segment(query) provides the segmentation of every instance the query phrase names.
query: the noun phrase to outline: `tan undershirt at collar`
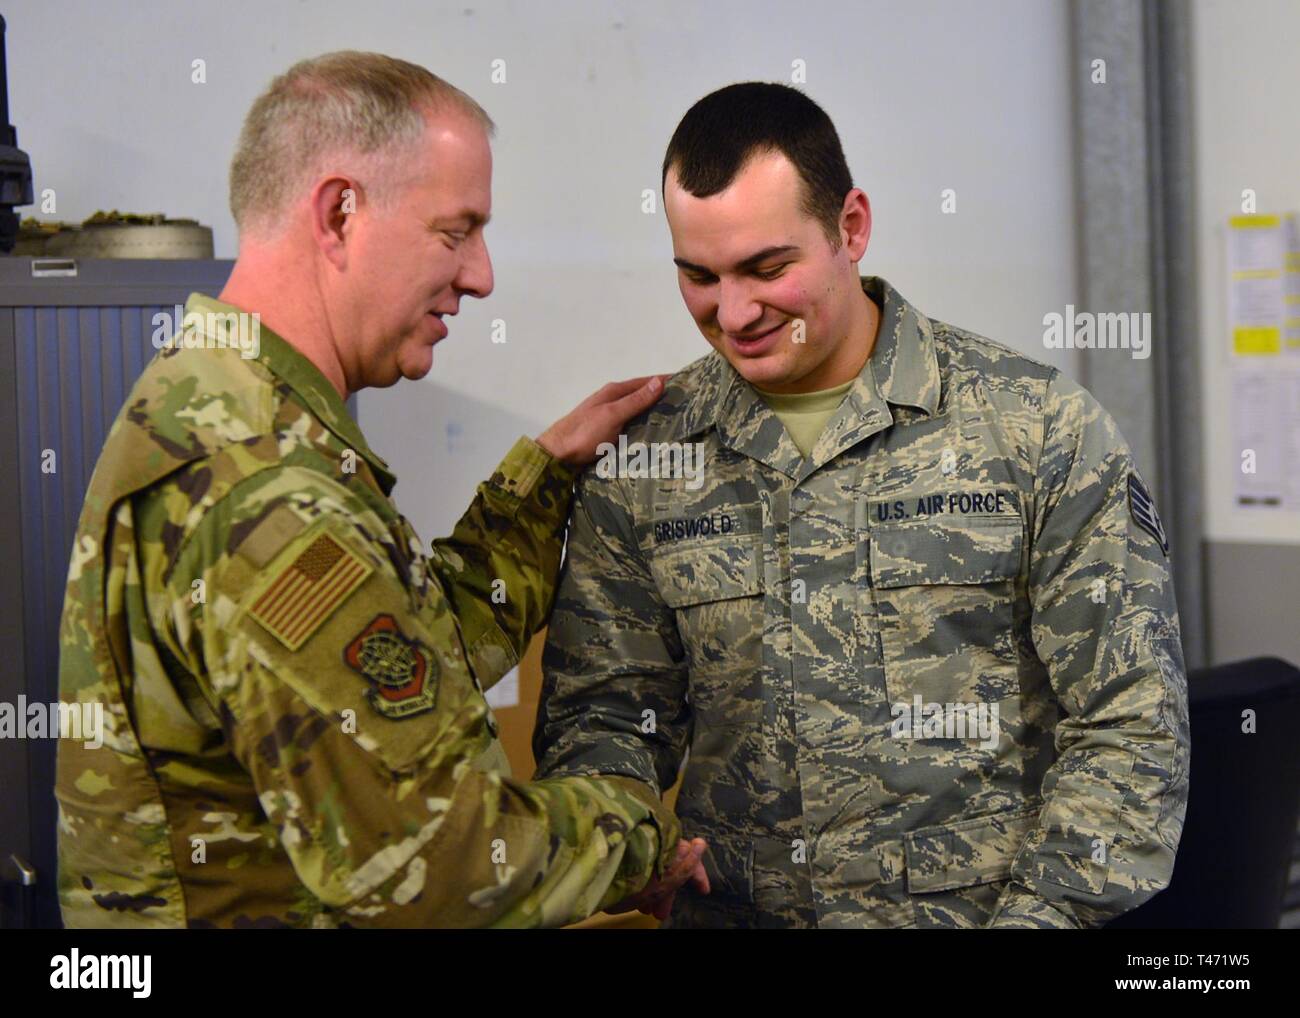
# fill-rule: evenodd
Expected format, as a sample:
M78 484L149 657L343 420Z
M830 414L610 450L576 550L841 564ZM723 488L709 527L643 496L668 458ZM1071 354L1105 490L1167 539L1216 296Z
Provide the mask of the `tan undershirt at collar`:
M785 394L769 393L755 387L757 391L784 426L803 456L808 456L826 425L841 403L856 379L852 379L836 387L807 393Z

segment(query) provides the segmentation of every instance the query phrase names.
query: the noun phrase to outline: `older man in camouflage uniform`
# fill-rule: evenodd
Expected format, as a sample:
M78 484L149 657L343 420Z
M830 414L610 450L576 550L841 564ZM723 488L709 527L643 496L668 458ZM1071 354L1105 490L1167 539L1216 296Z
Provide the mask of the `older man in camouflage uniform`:
M662 401L628 432L622 459L587 470L574 503L566 560L544 659L545 681L535 742L541 774L621 774L667 789L690 751L676 807L687 832L707 836L713 895L677 894L673 926L1096 926L1168 885L1185 812L1188 768L1187 700L1177 617L1161 524L1113 420L1086 391L1051 367L920 313L883 279L856 274L870 234L870 204L851 183L833 125L812 101L785 86L744 84L707 96L682 119L665 158L665 199L686 306L716 351L671 378ZM703 473L678 469L698 450Z
M421 377L462 295L486 297L493 279L481 231L490 207L489 119L471 100L421 68L377 55L341 53L302 63L276 81L250 112L232 172L232 208L241 231L240 257L220 302L195 294L188 303L183 341L163 349L140 377L112 428L89 487L72 556L61 634L61 698L105 705L104 747L62 741L58 761L60 896L67 926L561 925L629 897L655 876L680 883L700 852L666 873L679 848L676 821L646 784L620 776L513 781L483 692L513 666L550 607L575 468L662 391L657 379L607 387L534 441L522 437L477 495L452 535L427 552L390 497L396 479L350 418L342 400L362 387ZM250 310L262 315L257 347L235 348L229 325Z

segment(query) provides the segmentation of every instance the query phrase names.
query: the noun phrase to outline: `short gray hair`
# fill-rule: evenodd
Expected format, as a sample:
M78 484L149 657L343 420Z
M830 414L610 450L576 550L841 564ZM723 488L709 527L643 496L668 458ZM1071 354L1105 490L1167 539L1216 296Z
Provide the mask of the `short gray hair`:
M352 155L372 183L368 196L381 205L390 202L399 190L394 157L408 153L424 137L424 112L458 111L476 120L491 138L496 128L488 114L471 97L421 66L378 53L341 51L303 60L278 77L254 103L245 119L230 171L230 208L239 230L275 233L291 200L325 168L325 161L342 153Z

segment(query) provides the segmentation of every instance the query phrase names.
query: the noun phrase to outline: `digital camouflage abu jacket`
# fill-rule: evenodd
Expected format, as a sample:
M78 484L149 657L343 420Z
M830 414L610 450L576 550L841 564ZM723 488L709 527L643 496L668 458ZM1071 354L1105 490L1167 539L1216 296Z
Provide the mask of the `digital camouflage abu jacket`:
M676 807L687 835L708 838L713 895L679 892L672 925L969 926L1091 926L1141 903L1169 882L1186 807L1189 743L1186 685L1173 590L1160 521L1113 420L1086 391L1047 365L921 314L882 279L865 278L863 287L883 312L873 354L805 461L768 405L715 353L673 377L660 403L630 429L622 477L591 467L580 480L544 661L545 681L535 741L540 775L620 773L666 790L690 750ZM703 475L670 469L695 442L703 449ZM640 442L654 467L632 455Z

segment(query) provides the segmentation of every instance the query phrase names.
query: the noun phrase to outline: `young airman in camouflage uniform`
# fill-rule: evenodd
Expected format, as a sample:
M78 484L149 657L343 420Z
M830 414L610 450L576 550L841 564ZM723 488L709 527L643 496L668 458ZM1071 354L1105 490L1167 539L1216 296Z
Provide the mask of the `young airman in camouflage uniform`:
M677 894L672 926L1093 926L1136 906L1169 883L1186 807L1189 743L1186 684L1167 549L1158 517L1119 430L1095 399L1055 368L923 314L883 279L855 273L870 231L870 205L851 183L833 126L812 101L783 85L736 85L707 97L682 120L665 161L665 199L685 303L715 351L672 377L660 402L628 431L624 461L597 464L581 477L544 662L545 681L535 742L540 774L621 774L667 790L687 762L676 806L686 832L707 838L712 895ZM848 387L800 447L801 425L769 397L829 392ZM679 470L690 450L703 472Z

